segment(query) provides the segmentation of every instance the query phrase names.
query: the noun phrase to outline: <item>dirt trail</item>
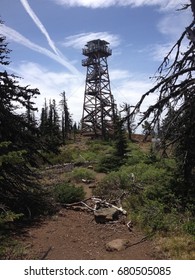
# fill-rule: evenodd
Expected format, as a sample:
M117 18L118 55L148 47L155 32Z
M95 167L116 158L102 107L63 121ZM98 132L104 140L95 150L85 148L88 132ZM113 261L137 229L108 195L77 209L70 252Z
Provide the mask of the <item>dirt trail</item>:
M25 259L37 259L60 260L112 260L116 259L121 260L152 259L156 259L156 253L154 243L148 239L144 239L145 235L134 228L131 233L125 223L107 224L97 224L92 213L69 210L62 208L55 216L49 217L41 222L29 228L21 235L20 239L26 250ZM130 246L121 251L114 251L110 252L106 250L106 243L119 238L122 239L129 240ZM48 186L51 185L56 184L56 180L60 182L60 181L64 180L64 173L62 169L62 173L58 171L57 176L54 171L45 173L44 177ZM87 198L92 195L92 185L80 184L78 185L83 185ZM106 174L96 174L96 181L100 181Z
M97 260L116 259L120 260L135 259L155 259L155 251L153 243L149 240L143 241L144 235L141 233L134 230L130 232L125 224L117 223L119 224L97 224L94 220L92 214L84 212L78 212L70 210L61 209L58 215L52 217L35 226L28 229L23 237L23 244L27 249L26 259L70 260ZM111 252L107 251L105 246L108 242L118 238L127 239L130 241L130 246L122 251L115 251Z

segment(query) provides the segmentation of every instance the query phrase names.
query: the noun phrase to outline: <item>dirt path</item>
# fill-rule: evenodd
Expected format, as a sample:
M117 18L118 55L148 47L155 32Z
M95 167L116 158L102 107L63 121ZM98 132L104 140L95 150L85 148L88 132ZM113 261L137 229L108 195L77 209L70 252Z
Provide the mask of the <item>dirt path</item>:
M55 216L47 218L37 224L28 228L21 234L19 238L25 250L25 259L37 259L60 260L96 260L116 259L120 260L141 259L156 259L155 247L152 241L148 239L144 239L145 235L134 228L131 233L125 223L107 224L99 224L95 222L93 214L90 212L79 212L62 208ZM47 170L43 172L43 185L49 187L64 181L64 178L67 171L62 168L58 169ZM120 251L106 251L106 245L107 243L116 239L123 239L129 241L128 247ZM86 193L86 198L92 197L92 188L95 183L86 185L86 184L80 182L79 185L82 185ZM96 183L100 181L106 174L97 173L95 180Z
M97 224L92 213L69 210L62 208L56 215L40 222L28 228L21 234L19 238L25 250L25 259L37 259L60 260L96 260L116 259L120 260L135 259L156 259L155 246L149 239L143 240L144 234L139 232L133 228L132 232L129 231L125 223L107 224ZM113 251L111 252L106 250L106 244L110 241L121 238L129 241L130 246L120 251ZM82 184L86 193L86 197L91 197L92 194L92 190L89 185ZM49 172L50 176L48 182L53 185L53 180L57 180L55 172ZM96 179L98 181L103 178L106 174L97 174ZM57 179L62 180L59 173Z
M26 259L71 260L90 260L117 259L121 260L134 259L155 259L155 252L153 244L149 239L134 245L133 244L142 240L144 235L136 231L130 232L125 224L97 224L94 220L92 214L84 212L78 212L70 210L61 209L58 215L52 217L35 226L28 229L23 237L23 244L27 249ZM110 252L106 250L106 243L119 238L128 239L130 243L129 247L121 251L116 251Z

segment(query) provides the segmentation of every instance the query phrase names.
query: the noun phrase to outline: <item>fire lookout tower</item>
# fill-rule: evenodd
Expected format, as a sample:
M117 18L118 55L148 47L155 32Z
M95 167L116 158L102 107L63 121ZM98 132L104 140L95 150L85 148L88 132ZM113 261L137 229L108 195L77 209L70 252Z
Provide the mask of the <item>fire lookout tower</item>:
M85 88L84 100L83 109L83 113L81 123L82 134L87 136L91 136L97 138L99 137L105 139L105 138L113 135L114 129L114 118L116 111L116 106L114 103L114 99L111 93L110 82L108 70L107 57L112 54L112 50L108 47L109 43L103 40L97 39L88 42L85 47L82 51L83 55L89 57L83 60L82 61L82 66L87 67L86 81Z

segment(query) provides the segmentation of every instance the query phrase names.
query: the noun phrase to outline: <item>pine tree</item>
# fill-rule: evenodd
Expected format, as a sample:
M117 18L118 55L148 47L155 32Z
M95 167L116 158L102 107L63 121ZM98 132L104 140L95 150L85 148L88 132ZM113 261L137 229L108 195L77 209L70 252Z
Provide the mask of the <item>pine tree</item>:
M48 111L47 102L45 98L45 101L44 106L41 111L40 126L39 126L42 136L46 134L47 129L48 115Z
M56 105L56 101L54 99L49 101L49 107L47 104L47 100L45 99L44 107L42 108L40 125L41 137L42 140L50 151L57 153L58 151L62 141L61 139L60 124L59 118Z
M116 117L115 122L115 155L121 159L122 160L123 160L127 151L127 145L128 147L126 133L124 127L124 120L119 117Z
M37 184L35 174L32 167L37 166L40 155L39 151L41 150L42 146L38 136L39 133L36 127L29 121L30 119L23 114L19 114L17 111L18 105L28 112L35 110L32 98L39 93L38 89L32 89L27 86L25 87L20 86L17 79L14 75L10 75L5 71L0 71L0 204L4 205L13 211L20 213L20 212L27 213L32 215L39 212L45 204L42 191ZM7 55L10 51L7 49L7 45L4 37L0 36L0 66L7 65L9 64Z
M69 111L66 98L66 94L64 90L61 94L60 94L62 98L60 102L60 105L62 109L62 121L61 125L62 129L62 141L64 145L65 143L68 138L72 128L72 119L70 114Z

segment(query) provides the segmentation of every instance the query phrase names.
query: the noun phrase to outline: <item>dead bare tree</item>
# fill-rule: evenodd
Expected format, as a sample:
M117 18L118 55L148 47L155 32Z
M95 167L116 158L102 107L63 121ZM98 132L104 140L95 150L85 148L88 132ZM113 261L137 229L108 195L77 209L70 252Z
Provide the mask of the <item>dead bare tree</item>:
M192 12L192 22L183 32L178 40L173 46L163 60L155 76L156 82L155 86L145 93L135 107L132 114L134 114L141 109L141 106L148 96L153 93L158 93L158 100L147 109L143 114L138 124L138 126L150 117L150 124L152 129L158 124L162 117L162 115L166 115L167 110L171 107L174 108L174 113L167 123L162 135L163 143L165 143L164 148L174 144L176 147L177 157L180 163L180 169L186 182L194 182L195 154L195 74L195 0L191 0L190 4L185 5L179 10L183 10L191 8ZM176 133L171 132L174 124ZM172 133L172 136L170 140L170 133Z

